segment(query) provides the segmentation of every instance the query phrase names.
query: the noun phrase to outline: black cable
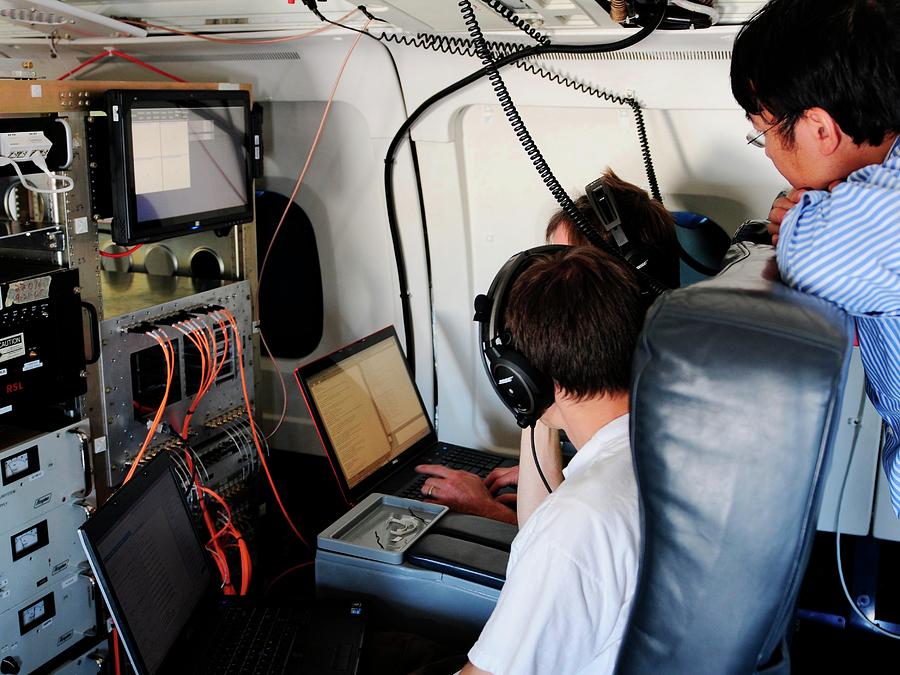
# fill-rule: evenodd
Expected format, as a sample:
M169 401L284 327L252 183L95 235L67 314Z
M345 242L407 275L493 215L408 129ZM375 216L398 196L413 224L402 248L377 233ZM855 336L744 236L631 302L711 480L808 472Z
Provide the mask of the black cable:
M461 11L465 25L478 51L499 102L523 148L548 190L552 194L568 217L588 239L595 246L624 261L625 257L617 247L607 242L601 234L588 220L584 213L577 207L553 173L550 167L524 123L501 76L479 25L470 0L459 0L458 5ZM637 275L645 290L655 296L663 293L667 289L650 276L636 268Z
M536 469L548 493L548 494L553 492L541 468L536 451L535 436L535 424L532 424L530 428L531 444L533 458Z
M393 185L394 181L393 171L394 157L404 137L420 117L438 102L487 75L491 70L498 69L522 59L552 53L583 54L602 53L614 51L637 44L651 34L662 19L663 10L638 31L627 37L613 42L589 45L541 45L523 48L496 60L490 68L484 67L478 70L437 92L427 99L408 117L395 134L386 152L384 177L386 205L390 231L394 242L395 258L398 269L398 283L400 283L407 347L407 356L414 352L414 342L411 323L407 323L407 317L411 318L406 280L405 265L399 234ZM658 283L652 282L658 287Z
M519 61L513 64L518 68L551 82L611 103L629 107L634 115L636 128L646 175L651 196L662 204L662 200L654 168L641 106L636 99L612 93L562 74L530 61ZM383 33L376 37L383 42L392 43L458 56L478 57L473 40L457 37L450 37L426 34L411 36L389 33ZM487 41L488 45L495 57L505 56L515 52L524 45L516 43Z
M550 44L550 38L538 32L538 31L516 15L513 10L503 4L498 0L482 0L482 2L519 30L533 39L540 44L545 45Z

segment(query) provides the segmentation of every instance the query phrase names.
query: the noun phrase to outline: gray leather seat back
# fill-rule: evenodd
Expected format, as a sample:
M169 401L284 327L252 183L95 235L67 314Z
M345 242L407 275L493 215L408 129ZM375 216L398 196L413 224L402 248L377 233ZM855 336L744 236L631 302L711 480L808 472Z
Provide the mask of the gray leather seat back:
M650 310L635 358L632 393L632 439L642 512L642 554L636 598L617 666L617 673L716 674L757 672L776 653L789 626L810 549L839 414L852 341L852 321L834 306L791 290L779 282L772 247L738 243L729 250L724 269L718 277L665 295ZM782 662L773 673L790 667Z

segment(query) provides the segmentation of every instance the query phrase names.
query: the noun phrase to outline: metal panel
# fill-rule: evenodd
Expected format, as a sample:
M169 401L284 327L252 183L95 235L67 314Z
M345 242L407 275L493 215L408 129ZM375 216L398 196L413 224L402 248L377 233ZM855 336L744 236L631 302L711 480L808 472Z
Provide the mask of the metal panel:
M119 309L142 305L147 308L120 314L101 323L102 354L101 358L100 389L104 395L101 405L100 425L105 431L108 486L119 483L147 434L146 420L135 414L132 371L134 355L148 349L158 349L154 340L142 332L126 332L142 324L152 324L182 312L195 311L204 323L215 327L215 323L205 312L216 306L228 308L234 316L242 339L245 372L252 406L253 366L251 303L249 283L245 281L224 284L215 288L158 304L153 304L152 299L161 295L171 298L173 289L190 289L195 280L174 278L157 278L136 274L122 275L120 281L132 283L127 292L116 299ZM229 375L223 374L206 395L194 416L192 426L199 429L209 420L244 406L239 370L235 359ZM184 357L192 347L175 328L162 327L176 350L178 386L174 386L169 399L178 399L168 405L163 417L164 429L179 429L194 397L187 395L186 384L189 376ZM112 313L113 303L111 294L106 293L106 316ZM175 437L168 434L161 439L164 443ZM156 283L164 284L164 289L155 288ZM235 349L231 348L232 358L236 359Z
M6 529L44 516L50 511L72 500L85 497L91 490L89 476L85 469L85 449L83 438L89 435L89 426L86 419L52 433L30 435L20 438L0 453L0 468L6 461L24 455L34 447L39 463L36 471L22 475L20 479L6 482L0 493L0 520Z
M86 562L85 555L76 533L77 528L87 520L88 510L72 501L24 524L20 523L0 535L0 613L6 610L31 596L58 579L69 576L79 563Z
M834 532L838 526L843 534L868 535L873 509L873 500L878 462L881 419L864 392L865 377L858 349L854 349L843 400L840 418L841 425L836 439L817 526L820 531ZM862 415L859 414L862 402Z
M96 627L96 608L94 600L94 581L81 570L71 575L0 614L0 658L12 658L19 664L22 673L30 673L84 637L94 634ZM33 627L23 629L22 622L30 620ZM44 616L48 617L40 622Z

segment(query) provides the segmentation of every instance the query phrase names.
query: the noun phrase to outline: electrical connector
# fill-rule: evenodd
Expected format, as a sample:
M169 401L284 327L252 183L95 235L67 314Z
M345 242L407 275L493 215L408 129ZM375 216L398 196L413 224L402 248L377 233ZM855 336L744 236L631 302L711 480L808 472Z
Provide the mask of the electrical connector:
M0 155L12 160L21 161L30 161L34 158L38 157L46 159L53 144L42 131L23 131L19 132L8 132L0 133Z

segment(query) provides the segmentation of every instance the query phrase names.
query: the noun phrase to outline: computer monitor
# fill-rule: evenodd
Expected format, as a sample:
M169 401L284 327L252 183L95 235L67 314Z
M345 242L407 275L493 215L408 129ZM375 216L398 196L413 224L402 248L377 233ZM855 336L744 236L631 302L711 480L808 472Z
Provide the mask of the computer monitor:
M249 92L245 91L189 90L111 90L107 94L112 190L112 237L117 244L131 245L203 230L224 228L253 221L253 204Z

